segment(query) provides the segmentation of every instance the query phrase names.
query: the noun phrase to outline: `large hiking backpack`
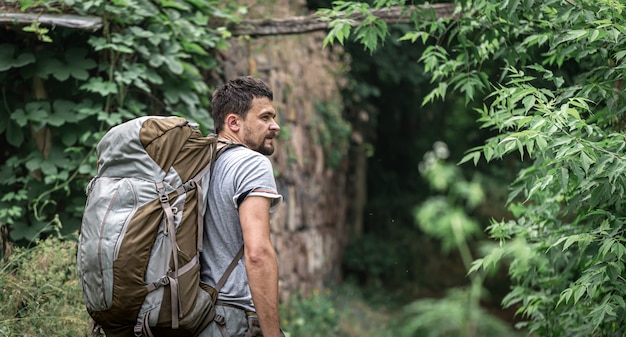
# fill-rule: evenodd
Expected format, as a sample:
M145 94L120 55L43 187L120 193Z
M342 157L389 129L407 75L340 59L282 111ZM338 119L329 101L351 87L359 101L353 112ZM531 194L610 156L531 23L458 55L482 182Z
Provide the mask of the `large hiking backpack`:
M87 200L83 216L77 256L79 273L87 309L97 326L101 326L108 336L195 336L215 318L214 305L219 289L231 272L226 272L215 288L200 283L199 253L202 248L203 216L211 166L216 157L217 138L213 135L204 137L195 124L183 118L149 116L131 120L110 129L97 145L98 173L87 186ZM239 260L236 256L229 269Z

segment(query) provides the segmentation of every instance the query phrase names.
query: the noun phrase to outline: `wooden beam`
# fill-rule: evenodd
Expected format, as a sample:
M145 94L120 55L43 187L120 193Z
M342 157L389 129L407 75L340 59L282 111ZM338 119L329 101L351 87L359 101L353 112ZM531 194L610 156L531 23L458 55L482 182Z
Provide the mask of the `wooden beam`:
M27 25L38 22L47 26L59 26L92 31L96 31L102 27L102 20L100 17L92 16L84 16L65 14L51 14L19 13L0 13L0 24Z
M303 34L316 31L329 30L330 21L321 21L321 16L314 14L305 16L300 16L278 19L244 20L239 24L230 28L232 36L248 36L252 37ZM0 13L0 24L27 25L36 22L50 26L58 26L93 31L99 30L102 26L102 18L94 16L84 16L65 14L57 14L11 13ZM431 10L436 18L452 17L454 12L454 4L448 3L419 6L405 7L401 6L372 10L372 14L390 24L409 22L411 12L425 13ZM354 26L362 22L364 18L360 13L348 17Z
M328 30L330 21L321 21L319 15L313 14L306 16L301 16L278 19L244 20L239 24L230 28L233 36L249 36L253 37L266 36L271 36L308 33L315 31ZM452 17L454 10L454 4L450 3L444 3L440 4L433 4L421 6L415 6L405 7L401 6L379 9L370 12L387 23L408 23L410 18L410 13L415 11L423 13L432 10L436 18ZM349 17L353 22L353 26L357 26L365 17L359 13Z

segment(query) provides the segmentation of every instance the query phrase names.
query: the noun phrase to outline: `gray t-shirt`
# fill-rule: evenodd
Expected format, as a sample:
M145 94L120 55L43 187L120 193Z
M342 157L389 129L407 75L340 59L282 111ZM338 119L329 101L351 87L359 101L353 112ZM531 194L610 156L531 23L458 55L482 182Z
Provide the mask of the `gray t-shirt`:
M201 266L201 281L215 287L224 272L243 245L243 236L238 211L238 199L243 194L242 200L249 196L262 196L272 199L270 212L274 211L282 200L282 196L278 194L270 160L262 154L241 146L224 151L215 163L211 177L207 198L207 207L205 213L205 221L203 250L200 256ZM247 310L254 311L254 309L243 258L241 259L221 290L218 299L223 302L239 306Z

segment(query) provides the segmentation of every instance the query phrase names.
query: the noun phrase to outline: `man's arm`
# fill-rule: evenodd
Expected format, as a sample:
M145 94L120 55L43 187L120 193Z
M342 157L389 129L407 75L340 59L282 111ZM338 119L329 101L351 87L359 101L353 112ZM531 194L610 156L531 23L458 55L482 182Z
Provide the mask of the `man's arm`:
M246 269L252 297L264 337L280 337L278 305L278 264L276 254L270 238L270 199L259 196L248 196L239 207L239 214L244 240L244 256Z

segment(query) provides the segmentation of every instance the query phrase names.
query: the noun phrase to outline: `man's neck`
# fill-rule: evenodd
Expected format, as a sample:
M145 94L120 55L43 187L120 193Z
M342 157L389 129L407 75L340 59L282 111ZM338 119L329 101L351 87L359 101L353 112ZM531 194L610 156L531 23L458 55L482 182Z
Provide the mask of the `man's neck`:
M236 134L234 134L227 132L221 132L217 134L218 138L219 141L223 143L242 143L242 142Z

